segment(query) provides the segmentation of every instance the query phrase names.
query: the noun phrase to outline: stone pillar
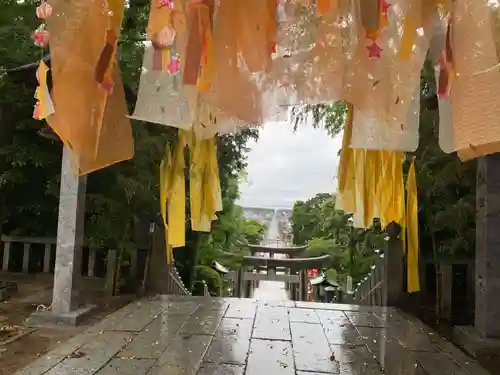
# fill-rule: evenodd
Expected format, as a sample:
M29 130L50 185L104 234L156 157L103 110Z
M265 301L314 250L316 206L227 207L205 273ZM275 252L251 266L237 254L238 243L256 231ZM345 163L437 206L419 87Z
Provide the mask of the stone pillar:
M401 232L401 228L398 224L392 223L388 226L387 230L389 238L384 256L384 280L386 283L386 287L385 291L387 294L385 298L387 306L397 306L400 299L403 294L403 284L404 256L402 244L400 237Z
M500 152L489 156L479 158L477 162L477 175L476 206L477 210L476 225L476 262L475 327L478 334L485 337L500 338L500 230Z
M441 297L440 306L441 314L440 318L451 320L452 316L452 296L453 274L453 265L449 264L441 263L440 267L441 273L440 284L441 282Z
M239 298L243 297L242 296L242 287L244 276L244 269L243 267L239 267L234 271L236 272L236 276L234 282L234 297Z
M308 283L307 270L301 270L299 276L299 300L302 301L307 301L308 289Z
M244 281L245 289L245 298L251 298L252 296L252 287L253 281L251 280L246 280Z
M51 310L34 312L26 322L30 325L41 325L49 323L76 325L92 310L93 306L80 307L78 299L78 289L81 278L81 263L84 234L84 225L86 178L75 175L71 160L71 151L64 146L62 160L60 194L55 265L54 276L53 297Z
M290 299L294 301L296 300L296 284L294 283L290 283L289 291L288 291Z
M55 265L52 310L55 314L63 314L68 313L78 308L78 300L77 284L80 277L81 269L81 262L84 231L85 198L86 188L86 177L79 177L75 175L71 160L71 151L64 145L63 152L61 174L60 197L57 236L57 243Z

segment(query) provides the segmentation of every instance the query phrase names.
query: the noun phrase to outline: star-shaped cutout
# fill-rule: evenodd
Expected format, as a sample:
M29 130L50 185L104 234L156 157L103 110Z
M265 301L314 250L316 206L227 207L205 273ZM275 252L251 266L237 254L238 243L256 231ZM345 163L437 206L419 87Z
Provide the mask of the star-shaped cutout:
M368 51L369 57L370 58L380 58L381 52L384 50L375 42L372 43L372 44L366 47Z
M387 0L381 0L381 8L383 13L386 13L391 6L392 5L388 3Z

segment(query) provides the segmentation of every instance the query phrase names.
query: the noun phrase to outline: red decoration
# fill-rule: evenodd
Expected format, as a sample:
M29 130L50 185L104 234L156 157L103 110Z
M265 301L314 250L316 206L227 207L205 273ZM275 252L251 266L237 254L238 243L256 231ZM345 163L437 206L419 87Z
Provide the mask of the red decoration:
M173 56L170 61L170 62L168 66L168 70L169 74L174 75L178 74L180 71L180 60L178 56Z
M173 0L158 0L158 7L160 7L167 6L169 9L173 9L174 8L174 4Z
M388 10L391 6L391 4L390 4L385 0L381 0L381 7L382 13L386 14Z
M368 51L369 57L370 58L380 58L381 52L384 50L375 42L372 43L372 44L366 47Z
M37 46L41 47L45 47L49 44L50 36L49 32L46 30L44 25L42 25L32 34L32 38Z

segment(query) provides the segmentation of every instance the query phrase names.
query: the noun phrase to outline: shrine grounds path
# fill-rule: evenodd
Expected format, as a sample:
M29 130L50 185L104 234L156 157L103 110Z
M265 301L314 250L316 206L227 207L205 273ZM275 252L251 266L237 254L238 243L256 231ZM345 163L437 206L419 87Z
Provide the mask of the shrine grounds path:
M362 375L489 375L489 373L455 347L417 320L391 308L287 301L274 301L228 298L157 296L136 301L113 313L99 323L71 339L16 373L16 375L242 375L312 375L327 374Z

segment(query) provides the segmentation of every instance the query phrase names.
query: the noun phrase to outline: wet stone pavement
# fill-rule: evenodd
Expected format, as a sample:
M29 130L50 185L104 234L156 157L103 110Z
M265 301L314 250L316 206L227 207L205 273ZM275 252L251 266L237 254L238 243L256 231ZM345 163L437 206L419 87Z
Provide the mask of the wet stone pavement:
M95 326L58 347L17 373L17 375L253 375L317 375L322 374L365 375L490 375L478 364L417 320L392 309L363 306L284 301L260 301L249 299L220 299L201 297L160 296L132 303L111 315Z

